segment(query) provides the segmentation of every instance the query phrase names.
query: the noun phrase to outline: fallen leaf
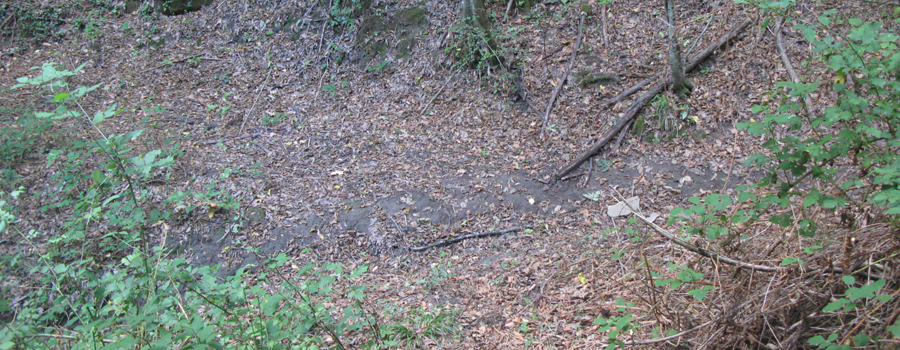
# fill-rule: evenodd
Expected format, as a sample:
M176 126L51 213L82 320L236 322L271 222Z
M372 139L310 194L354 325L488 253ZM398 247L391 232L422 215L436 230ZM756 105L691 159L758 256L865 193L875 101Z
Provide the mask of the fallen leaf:
M607 214L611 217L616 217L625 216L632 213L632 211L629 207L629 205L635 209L639 209L639 204L640 202L639 197L632 197L625 200L625 202L619 202L612 206L608 206L608 210Z

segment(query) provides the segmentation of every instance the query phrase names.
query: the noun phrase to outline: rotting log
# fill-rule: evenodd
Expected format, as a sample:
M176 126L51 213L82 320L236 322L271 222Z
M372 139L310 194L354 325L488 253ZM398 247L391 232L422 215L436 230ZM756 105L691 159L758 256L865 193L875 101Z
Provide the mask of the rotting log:
M611 129L606 132L603 137L566 166L559 170L552 179L553 183L577 168L584 162L596 154L605 146L631 121L635 118L643 106L673 82L669 78L654 85L643 95L629 107L624 116L617 120ZM695 69L700 63L713 53L716 49L730 41L741 32L749 26L752 21L747 19L733 29L727 34L714 43L705 48L703 51L694 56L685 68L687 72Z

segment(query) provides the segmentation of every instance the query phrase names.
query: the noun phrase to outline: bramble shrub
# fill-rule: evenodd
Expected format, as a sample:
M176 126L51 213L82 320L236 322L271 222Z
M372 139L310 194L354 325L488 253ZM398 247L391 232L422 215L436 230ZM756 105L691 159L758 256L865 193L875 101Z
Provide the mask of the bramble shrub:
M782 82L777 86L790 88L783 102L758 122L739 123L739 127L755 135L768 135L768 140L763 144L773 155L754 154L746 163L767 170L758 187L775 189L774 195L759 198L759 202L786 206L793 197L801 198L804 208L816 205L831 210L848 205L857 209L869 203L886 209L885 213L893 218L900 213L900 163L896 157L900 143L900 78L897 73L900 68L900 56L896 43L900 36L884 31L880 22L864 23L858 19L849 19L851 28L846 36L837 38L814 26L797 25L835 76L831 89L840 96L836 103L819 116L803 116L795 114L803 109L802 99L820 87L821 82L805 84ZM800 219L800 233L810 236L817 230L812 219ZM802 182L816 179L830 187L830 191L802 188ZM794 222L792 216L774 216L771 221L786 227ZM770 109L766 106L754 106L753 111L759 113ZM824 16L818 19L826 26L834 21Z
M744 223L766 217L771 223L794 230L806 238L819 235L816 218L807 214L817 208L835 212L841 210L856 213L869 209L899 227L900 201L900 76L900 54L897 47L899 36L886 30L880 22L867 22L854 18L844 21L831 18L833 10L818 18L820 25L797 25L813 48L813 52L834 76L829 88L837 97L836 103L817 116L805 113L804 97L822 88L825 82L800 83L782 82L776 85L787 90L771 91L773 105L754 105L751 112L764 115L761 119L737 124L739 128L762 138L767 154L758 153L749 157L744 164L764 170L764 176L752 187L740 186L734 199L728 195L710 194L704 198L690 197L691 207L673 209L668 222L685 221L694 222L683 227L683 233L723 243L733 239ZM852 276L843 276L848 288L846 296L826 306L823 311L828 313L852 310L858 301L867 308L878 308L888 295L875 294L884 284L883 280L855 287ZM828 349L850 349L848 344L834 341L840 336L833 333L829 338L818 336L809 339L809 344ZM856 334L853 339L856 345L868 343L875 335ZM804 263L797 257L785 257L781 265ZM882 329L900 335L900 326L894 324ZM809 254L823 247L814 245L805 249ZM850 25L845 34L838 34L843 25Z

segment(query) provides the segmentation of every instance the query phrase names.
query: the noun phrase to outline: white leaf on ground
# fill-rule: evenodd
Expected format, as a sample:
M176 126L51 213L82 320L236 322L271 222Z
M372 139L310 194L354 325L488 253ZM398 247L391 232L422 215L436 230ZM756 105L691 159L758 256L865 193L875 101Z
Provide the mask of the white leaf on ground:
M639 197L632 197L625 200L625 202L619 202L616 204L608 207L608 215L611 217L616 217L625 216L632 213L632 211L629 207L629 205L635 209L639 209Z

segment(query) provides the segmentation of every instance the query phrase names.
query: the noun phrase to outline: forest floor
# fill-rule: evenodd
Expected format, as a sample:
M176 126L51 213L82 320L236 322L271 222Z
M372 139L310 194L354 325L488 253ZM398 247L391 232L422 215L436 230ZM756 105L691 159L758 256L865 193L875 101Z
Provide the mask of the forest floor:
M241 247L258 246L266 254L286 253L293 261L336 261L351 266L370 265L359 283L369 285L370 303L409 309L455 309L458 335L425 340L427 348L599 348L609 341L594 319L632 313L640 325L619 339L638 342L672 330L683 331L713 320L707 328L649 346L664 348L749 348L801 340L779 338L792 323L787 319L753 324L756 328L730 327L722 316L788 306L765 304L766 285L748 284L738 269L713 264L671 243L646 226L608 215L606 209L624 197L640 197L640 211L659 214L656 224L663 225L671 209L691 205L687 198L715 193L732 194L734 187L754 182L754 170L742 164L751 154L762 151L760 139L738 129L736 124L760 117L750 112L753 105L768 102L777 82L789 80L775 45L774 24L764 28L759 25L772 17L754 7L727 2L678 2L677 13L687 58L692 56L748 18L753 24L687 75L696 87L687 99L665 92L642 110L643 127L632 127L610 146L562 180L554 183L553 175L602 136L641 93L604 109L598 104L667 67L666 12L655 2L624 0L601 6L595 2L549 1L525 10L492 1L487 4L509 62L519 69L523 95L501 66L479 71L460 67L450 53L462 37L453 30L459 19L456 1L373 1L366 14L346 24L334 24L320 2L262 1L218 1L195 12L170 17L102 8L103 18L84 26L76 18L97 18L85 7L61 5L69 18L54 38L28 47L13 41L4 43L0 82L6 88L44 62L56 62L69 69L86 64L74 82L102 87L89 94L87 106L96 111L115 103L124 111L101 126L106 134L145 129L142 148L177 146L183 153L163 181L154 182L150 188L160 203L176 191L224 190L219 203L179 216L179 223L168 228L167 239L196 264L223 264L223 275L259 259ZM36 156L18 165L22 185L35 195L20 204L20 218L51 232L59 217L39 209L52 199L45 159ZM778 246L779 240L798 241L796 234L758 227L728 253L739 260L775 266L791 244ZM668 264L679 263L705 273L716 297L696 301L684 288L671 290L653 284L648 272L671 279L679 273ZM800 30L784 26L785 48L803 80L831 81L820 62L814 61ZM792 23L814 23L826 8L877 18L876 3L797 1ZM515 228L520 230L415 252L409 249L460 235ZM600 73L614 77L606 85L578 85L578 77ZM543 129L542 118L557 85L564 84ZM835 99L826 92L811 97L816 108L823 109ZM70 139L92 130L69 120ZM574 46L583 9L587 9L581 47ZM822 306L813 302L794 308L811 314ZM577 50L571 76L563 80L573 50ZM758 279L771 283L773 275L759 274Z

